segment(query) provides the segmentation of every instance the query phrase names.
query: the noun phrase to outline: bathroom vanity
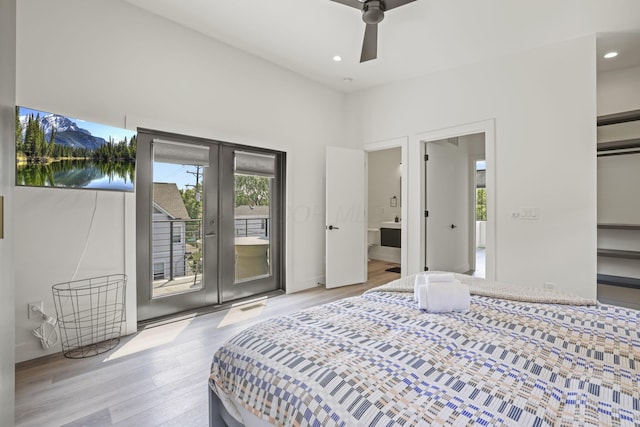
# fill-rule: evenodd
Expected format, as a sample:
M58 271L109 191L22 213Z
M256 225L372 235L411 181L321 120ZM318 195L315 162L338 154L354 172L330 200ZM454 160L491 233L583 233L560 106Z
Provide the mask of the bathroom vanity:
M380 232L380 245L385 246L399 248L401 247L401 222L390 221L386 221L381 223Z

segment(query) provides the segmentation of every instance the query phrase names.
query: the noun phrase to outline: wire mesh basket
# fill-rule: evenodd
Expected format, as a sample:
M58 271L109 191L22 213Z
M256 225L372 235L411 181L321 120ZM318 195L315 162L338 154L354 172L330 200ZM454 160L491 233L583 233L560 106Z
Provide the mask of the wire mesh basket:
M52 286L53 297L57 314L63 352L65 357L76 359L94 356L110 350L119 344L122 325L125 319L125 300L127 276L123 274L116 274L56 284Z

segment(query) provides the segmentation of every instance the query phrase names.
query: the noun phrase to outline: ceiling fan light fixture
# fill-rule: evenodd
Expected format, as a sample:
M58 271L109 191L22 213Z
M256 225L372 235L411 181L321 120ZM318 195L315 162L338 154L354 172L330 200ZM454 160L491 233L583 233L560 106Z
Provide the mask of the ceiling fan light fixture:
M360 60L360 64L377 58L378 32L378 25L384 18L385 12L416 1L417 0L331 0L331 1L342 4L346 6L360 10L362 15L362 19L366 25Z
M362 12L362 17L363 21L367 24L377 24L384 19L384 8L380 1L376 0L369 0L364 4Z

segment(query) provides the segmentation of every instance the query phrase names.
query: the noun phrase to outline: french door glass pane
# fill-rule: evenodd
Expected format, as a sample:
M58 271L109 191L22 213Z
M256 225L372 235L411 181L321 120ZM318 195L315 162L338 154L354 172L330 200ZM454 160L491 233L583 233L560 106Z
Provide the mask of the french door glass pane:
M152 297L154 298L201 290L203 286L203 258L202 230L204 183L204 167L200 165L189 165L159 162L155 161L153 165L152 251L153 278L152 289Z
M234 204L235 240L235 285L241 284L257 279L271 276L271 261L270 250L272 246L270 229L271 225L271 211L270 203L271 199L272 177L243 173L239 173L236 167L235 180Z

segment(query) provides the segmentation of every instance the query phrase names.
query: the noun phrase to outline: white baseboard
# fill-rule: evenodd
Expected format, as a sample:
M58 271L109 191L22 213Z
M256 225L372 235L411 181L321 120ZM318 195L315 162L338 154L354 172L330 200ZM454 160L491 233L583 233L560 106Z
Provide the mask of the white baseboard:
M371 248L369 254L369 258L382 261L396 263L401 263L400 248L383 247L376 245Z
M289 294L294 293L313 288L319 286L323 286L325 282L325 275L320 275L322 276L318 276L311 278L307 279L301 282L297 282L295 287L287 286L286 293Z
M464 273L468 271L470 271L470 265L469 263L465 263L455 268L453 271L457 273Z

